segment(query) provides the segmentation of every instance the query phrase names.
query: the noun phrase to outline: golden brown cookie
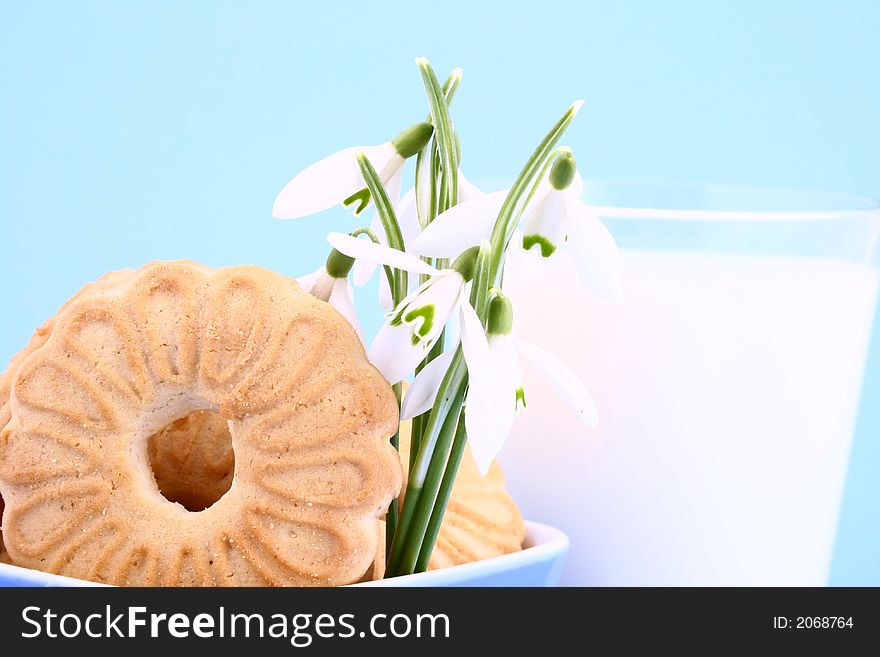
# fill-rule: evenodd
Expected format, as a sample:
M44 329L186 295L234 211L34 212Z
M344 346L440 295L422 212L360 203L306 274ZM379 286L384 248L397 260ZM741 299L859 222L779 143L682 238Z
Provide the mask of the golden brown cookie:
M13 376L19 365L34 351L43 345L48 339L54 326L56 316L52 316L35 330L26 346L19 352L13 356L5 371L0 376L0 430L9 422L9 399ZM121 270L114 272L107 273L97 280L84 286L67 301L62 306L57 312L61 312L74 302L92 292L101 290L131 274L133 270ZM2 528L0 528L0 562L7 563L11 562L8 554L5 550L2 537ZM3 506L2 494L0 497L0 516L2 516Z
M332 585L354 582L368 570L377 546L375 523L399 489L401 474L397 456L388 443L398 418L391 388L369 363L351 326L335 310L300 290L293 281L257 267L209 268L183 261L151 263L100 292L80 297L59 313L47 341L22 360L13 377L9 422L0 435L0 490L5 500L4 526L7 551L18 565L104 582L145 585ZM162 496L150 471L147 444L150 436L196 411L216 411L228 424L236 457L232 488L208 509L193 513Z
M19 365L34 351L43 345L48 339L54 327L57 316L78 300L93 293L100 292L132 275L133 270L126 269L107 273L94 282L88 283L63 304L57 313L47 320L34 331L28 343L21 351L14 355L6 369L0 376L0 430L9 422L9 398L13 377Z
M234 470L234 455L227 423L216 413L199 411L177 421L150 437L148 441L148 452L152 469L159 489L167 499L178 502L190 510L202 510L220 498L230 487ZM54 315L35 330L26 346L12 358L7 368L0 376L0 429L7 424L9 417L8 403L12 379L17 368L24 359L47 341L55 325ZM62 305L58 312L62 312L75 301L108 288L133 274L133 270L127 269L105 274L96 281L87 284ZM0 562L11 562L4 547L0 528ZM0 496L0 517L4 505Z
M227 423L217 414L205 411L200 411L178 420L148 439L148 452L152 469L159 489L167 499L178 502L190 510L202 510L220 498L230 487L234 470L234 455ZM26 346L12 358L7 368L0 376L0 429L7 424L9 417L8 401L12 378L18 366L31 353L46 343L55 325L54 315L35 330ZM127 269L105 274L96 281L85 285L58 309L60 313L77 300L108 288L133 274L133 270ZM0 563L12 563L4 547L0 528ZM3 502L0 496L0 516L2 516Z
M466 447L429 564L430 570L477 561L521 550L525 534L525 524L518 506L506 491L503 472L497 462L493 462L486 476L480 474L469 447ZM403 465L405 479L409 456L411 421L401 423L400 454ZM381 564L384 571L384 546L376 562Z

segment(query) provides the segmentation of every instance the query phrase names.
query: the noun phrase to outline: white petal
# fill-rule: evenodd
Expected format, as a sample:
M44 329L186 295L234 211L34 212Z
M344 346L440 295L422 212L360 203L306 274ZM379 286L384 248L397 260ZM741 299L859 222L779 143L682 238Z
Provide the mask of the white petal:
M339 204L352 194L366 187L356 157L360 153L364 153L378 171L384 168L396 153L389 141L379 146L348 148L337 152L308 167L291 180L283 189L276 199L272 211L273 216L280 219L294 219L304 217L327 209Z
M443 270L421 285L417 289L415 296L411 304L412 308L430 305L434 307L434 312L431 331L430 330L431 339L439 335L450 317L455 314L462 299L467 285L461 275L456 270Z
M488 341L493 363L493 367L499 378L499 383L504 386L508 404L514 417L525 408L525 399L522 395L523 386L518 351L515 340L512 335L489 335Z
M336 280L327 273L326 268L323 266L311 274L296 280L302 288L316 298L326 302L329 301L332 291L333 286Z
M377 265L376 261L364 258L359 258L355 260L352 270L352 280L357 287L361 287L369 281L375 271ZM384 229L377 213L373 217L369 226L370 230L374 233L382 244L387 244ZM362 237L358 239L371 239L367 237Z
M330 295L329 302L342 316L346 318L355 330L362 343L363 343L363 337L360 325L358 321L353 302L353 298L351 286L347 279L335 279L333 285Z
M393 385L401 381L411 372L424 357L432 345L419 342L413 344L411 329L407 325L385 323L381 328L375 338L369 350L369 360L383 375L389 384Z
M584 188L584 183L582 178L579 172L575 171L575 176L573 181L570 187L569 193L573 194L575 198L580 198L582 196Z
M400 227L405 246L409 248L418 236L421 230L418 220L417 212L415 204L415 193L414 188L410 188L402 198L395 211Z
M550 189L541 201L534 206L529 213L525 215L521 223L523 234L521 243L524 249L530 251L539 251L545 257L550 257L563 244L565 235L563 222L565 217L567 193L553 189ZM549 249L549 253L545 251L545 247Z
M478 244L490 236L500 209L508 192L505 190L479 196L474 199L461 203L442 213L426 227L412 245L411 251L418 254L433 257L455 257L468 248Z
M403 165L405 164L405 160L397 154L389 160L384 170L380 173L380 177L383 183L392 208L399 204L402 184Z
M577 376L561 359L547 351L529 343L518 340L517 345L521 354L525 356L547 377L559 394L561 399L591 428L595 428L598 422L598 413L594 402L589 392Z
M578 199L571 197L566 204L566 227L569 239L568 247L576 269L583 284L605 299L611 302L617 302L621 295L621 267L620 254L613 236L597 217Z
M459 183L458 196L459 204L478 198L486 194L475 185L465 178L464 174L459 169Z
M453 313L447 321L445 329L445 344L450 345L457 345L460 340L461 331L460 320L460 313ZM469 290L464 290L461 298L466 299L469 297Z
M538 205L542 204L550 192L554 189L549 182L549 172L540 181L537 188L524 209L520 226L524 225L527 218L534 212Z
M321 279L328 276L327 275L324 265L317 270L307 275L295 279L300 287L306 292L311 293L316 283Z
M448 369L456 349L456 345L450 345L445 352L433 360L417 374L409 387L402 403L400 419L405 420L410 419L427 411L434 405L439 386Z
M507 438L510 427L506 421L503 403L503 390L494 371L487 340L482 324L470 304L466 302L461 304L461 341L463 352L468 369L468 389L465 413L465 425L471 450L481 474L485 475Z
M391 384L397 383L415 368L437 341L449 317L458 310L465 285L461 275L453 270L444 270L431 278L401 302L380 330L370 348L370 359Z
M364 239L360 239L347 234L339 233L329 233L327 240L332 246L344 254L356 259L361 258L407 271L421 274L432 275L438 273L437 269L429 265L416 256Z
M383 310L388 311L392 310L394 306L392 290L384 269L380 273L378 288L378 298L380 306Z
M430 162L431 158L428 156L422 158L420 162L417 161L416 177L419 194L416 203L417 219L420 230L425 222L427 222L430 207L431 189L431 166ZM407 243L408 249L411 244Z

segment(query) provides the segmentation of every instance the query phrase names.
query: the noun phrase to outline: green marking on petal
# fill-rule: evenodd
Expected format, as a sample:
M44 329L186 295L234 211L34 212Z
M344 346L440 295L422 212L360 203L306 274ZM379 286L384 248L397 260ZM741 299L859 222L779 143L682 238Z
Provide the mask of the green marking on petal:
M433 303L410 310L403 316L403 320L408 323L415 323L420 317L422 320L421 324L414 328L414 332L413 339L415 340L414 344L418 343L419 339L424 339L429 333L433 327L435 314L435 307Z
M540 247L542 257L546 258L552 255L556 251L556 246L548 239L541 235L533 234L524 236L522 242L523 249L527 251L536 245Z
M518 411L526 409L527 405L526 403L524 390L522 386L516 388L515 394L516 396L516 410Z
M360 215L368 206L371 200L371 196L369 191L367 188L363 188L350 196L343 201L343 205L346 207L352 206L356 203L359 205L353 209L354 216Z

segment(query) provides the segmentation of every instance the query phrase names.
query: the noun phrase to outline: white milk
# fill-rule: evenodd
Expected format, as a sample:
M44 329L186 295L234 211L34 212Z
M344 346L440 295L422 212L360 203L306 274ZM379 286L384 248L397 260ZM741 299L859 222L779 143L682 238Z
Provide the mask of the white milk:
M623 302L613 307L570 282L565 289L540 289L527 280L532 266L509 268L506 287L514 299L517 336L547 348L569 362L592 391L599 410L599 428L592 432L578 422L534 369L524 365L529 409L519 420L501 458L510 489L528 518L556 525L568 533L572 547L562 584L576 585L825 585L827 581L878 286L877 270L867 266L827 259L658 252L623 252ZM569 264L558 257L552 267L556 276L574 276Z

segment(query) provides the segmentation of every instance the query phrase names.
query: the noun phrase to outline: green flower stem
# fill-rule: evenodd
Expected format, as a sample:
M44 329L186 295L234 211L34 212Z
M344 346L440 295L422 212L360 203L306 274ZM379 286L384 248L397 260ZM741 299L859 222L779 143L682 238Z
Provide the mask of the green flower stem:
M428 414L427 412L412 418L411 424L410 441L410 449L409 458L407 466L407 473L413 468L419 450L424 429L424 424L427 419Z
M442 383L438 399L429 417L425 433L414 468L410 472L403 509L400 515L398 531L388 557L387 573L391 576L413 573L419 555L427 524L434 505L450 450L466 389L467 374L460 346Z
M458 165L456 141L453 125L449 113L449 107L444 93L430 65L425 58L416 59L426 91L434 129L434 139L438 147L441 165L446 181L448 192L446 199L447 207L451 207L457 203L458 191Z
M524 208L525 204L520 202L536 176L541 172L554 147L574 119L583 102L579 101L569 107L538 146L518 176L503 204L495 224L490 241L492 248L489 285L500 285L500 275L507 246Z
M361 235L367 235L374 244L380 244L380 241L375 233L368 227L359 227L351 232L350 235L354 237L358 237Z
M413 467L424 430L430 412L426 412L413 418L411 425L411 446L409 460L409 470ZM437 341L431 349L425 359L416 367L416 376L432 361L443 353L445 349L445 345L446 329L444 328Z
M396 569L408 540L408 533L414 512L420 501L420 497L431 458L447 416L452 408L458 412L464 397L464 387L468 378L462 352L459 345L454 355L451 363L440 385L435 403L428 416L416 459L410 470L405 501L400 517L400 523L390 553L387 568L390 573L403 574Z
M365 182L375 203L378 215L385 231L389 247L403 251L405 247L401 229L390 200L378 174L365 154L357 154L357 160Z
M378 215L385 231L389 247L402 251L406 250L399 223L387 193L377 173L367 157L363 154L358 154L357 159L361 171L377 210ZM408 276L406 272L401 270L396 270L390 281L393 300L395 306L400 303L407 294L408 284Z
M458 402L445 419L435 447L432 452L429 467L421 493L421 502L415 509L409 532L409 537L399 565L403 573L409 574L417 571L419 557L423 550L427 533L431 518L437 515L442 519L445 508L445 502L440 506L439 494L449 466L449 461L457 428L464 420L461 405L464 400L465 388L459 390ZM433 548L433 541L427 549L429 553ZM455 469L451 475L455 478Z
M435 164L436 146L432 140L419 151L416 161L415 192L417 215L420 225L424 229L436 216L436 203L432 204L431 208L424 207L425 191L422 186L429 184L431 188L427 198L434 198L436 194L436 175L432 176L423 169L431 165L433 172ZM454 69L443 85L442 90L446 100L447 106L451 106L454 97L462 77L462 69ZM431 121L431 114L429 113L426 121Z
M377 210L378 215L385 231L389 247L404 251L405 246L400 226L384 186L374 168L365 155L359 154L357 158L361 171ZM406 272L385 267L385 273L389 280L394 306L398 306L407 294L408 286L408 276ZM399 514L399 500L393 499L386 515L386 551L391 549L393 538L397 533ZM401 383L393 386L399 412L401 400ZM399 451L399 427L391 439L391 444ZM367 230L357 234L367 234L375 241L379 242L375 235Z
M483 241L480 247L477 257L471 293L470 302L485 327L488 319L488 310L490 294L491 257L492 252L490 243Z
M388 555L393 538L397 530L399 515L399 502L398 498L394 498L391 502L388 510L386 514L386 560ZM398 409L400 408L402 388L401 384L399 383L392 386L396 398ZM397 429L391 439L391 443L395 450L399 451L399 424Z
M463 75L461 68L455 68L450 74L442 86L442 90L448 106L451 106L454 97Z
M435 504L430 517L415 568L415 572L423 572L427 570L428 564L441 527L445 512L465 449L467 438L463 414L459 420L452 446Z
M421 228L424 229L433 217L431 217L431 207L425 207L425 201L426 197L424 186L427 184L431 186L430 192L427 196L428 200L433 194L433 181L426 180L426 173L423 168L430 166L430 158L429 153L432 148L432 143L430 143L418 153L416 159L414 190L416 207L418 220ZM431 206L430 199L427 204Z
M410 471L410 485L407 489L406 500L401 518L400 529L403 539L403 547L397 550L392 547L388 568L396 575L414 573L420 556L424 550L430 555L436 535L426 542L427 531L433 517L437 523L441 522L448 499L437 498L444 478L450 477L454 480L460 460L449 462L449 456L467 387L467 370L460 345L438 391L437 399L428 419L418 455ZM489 275L490 246L485 242L480 247L476 261L471 298L471 302L476 308L482 308L486 315L488 310L488 287L485 282ZM452 404L445 403L452 397ZM434 430L439 425L440 431Z
M438 534L467 439L462 408L467 389L468 373L460 345L440 385L435 403L426 419L418 418L413 424L413 447L406 499L389 548L387 566L387 576L402 575L425 569ZM557 143L574 118L581 105L573 104L545 137L524 167L506 198L495 224L490 242L480 248L470 300L485 327L488 320L490 289L499 286L506 248L525 206ZM420 152L416 168L430 166L431 208L419 208L419 220L425 226L442 210L453 206L457 201L459 146L449 115L447 99L427 61L420 58L418 64L427 94L434 131L432 143ZM382 188L373 170L377 188ZM427 148L433 149L429 159Z
M367 235L374 244L381 244L381 242L373 231L367 227L360 227L351 232L350 236L357 237L361 235ZM394 289L394 275L390 266L386 265L382 265L390 289Z
M421 536L419 549L414 567L414 573L426 569L444 516L453 484L457 475L467 437L465 426L465 409L458 419L458 425L453 442L442 462L437 459L436 455L432 458L425 488L429 492L433 491L435 481L438 481L433 506L429 513L423 512L417 514L414 520L411 539ZM489 242L483 242L477 256L470 302L479 315L488 315L489 289L486 283L489 276L490 254L491 252ZM450 412L444 424L444 430L452 417L457 414Z
M450 190L447 182L449 177L441 173L438 196L439 205L438 203L437 214L439 215L450 207L448 201Z
M432 515L437 523L442 522L444 509L438 496L448 465L456 465L447 458L450 451L441 451L442 461L429 457L439 445L445 446L448 439L449 418L457 415L463 401L467 383L467 371L459 348L441 384L436 403L429 416L417 459L410 473L410 486L407 490L407 501L402 512L398 534L389 556L389 575L411 574L424 559L419 556L430 553L433 547L425 543L432 538L427 532ZM523 198L529 191L557 143L576 115L581 103L575 103L566 112L541 142L519 175L505 201L497 219L488 249L485 244L481 248L471 294L471 302L484 325L488 320L489 290L493 287L500 287L500 276L507 245L524 207ZM448 476L454 478L457 470L453 467ZM448 408L447 401L458 402L453 406ZM443 472L438 478L438 473L442 468ZM432 465L435 469L429 473Z
M420 224L423 229L438 215L437 196L437 180L439 168L436 146L432 140L417 154L415 182L415 195L417 215ZM417 455L428 412L413 418L411 425L411 439L409 467L411 469ZM442 92L446 99L447 107L451 104L462 77L462 70L457 68L453 70L442 86ZM416 374L445 350L445 329L426 357L416 368ZM433 260L423 256L424 261L440 269L448 267L448 260L444 259ZM426 182L430 185L429 207L423 207L424 192L422 187ZM421 274L419 283L425 283L429 277ZM429 181L425 179L426 174L422 167L431 167L427 175ZM431 121L431 114L429 113L426 121Z

